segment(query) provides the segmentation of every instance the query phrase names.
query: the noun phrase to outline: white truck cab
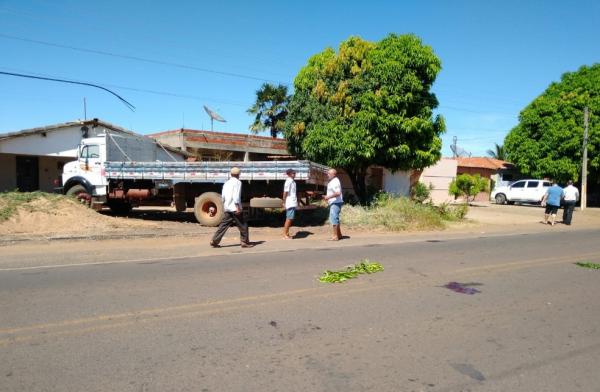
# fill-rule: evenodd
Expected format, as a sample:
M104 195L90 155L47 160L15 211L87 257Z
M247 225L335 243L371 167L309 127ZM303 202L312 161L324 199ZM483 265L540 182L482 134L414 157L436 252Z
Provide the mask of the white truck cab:
M102 136L84 139L78 147L77 160L65 164L62 176L62 182L67 191L71 190L70 184L76 182L85 187L87 191L92 191L91 196L106 196L106 190L107 182L104 167L104 163L106 160L106 138ZM71 191L69 195L75 195L79 192Z

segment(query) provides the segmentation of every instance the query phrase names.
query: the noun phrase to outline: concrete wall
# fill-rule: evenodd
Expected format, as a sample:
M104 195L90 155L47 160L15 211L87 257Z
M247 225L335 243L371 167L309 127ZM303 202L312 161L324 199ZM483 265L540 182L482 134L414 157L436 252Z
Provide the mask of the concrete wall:
M17 188L16 177L16 160L15 155L11 154L4 154L0 153L0 192L9 191L13 190Z
M419 180L421 182L428 186L433 184L433 189L431 192L431 199L436 204L453 201L454 198L448 194L449 186L452 181L457 175L457 161L453 159L443 158L432 166L424 169Z
M385 192L393 194L399 196L404 196L408 197L410 194L411 176L409 171L400 171L392 172L387 169L384 169L383 174L383 189Z
M56 179L60 179L62 174L62 169L65 163L73 160L72 158L56 157L39 157L39 190L50 193L53 192L55 186L53 181Z

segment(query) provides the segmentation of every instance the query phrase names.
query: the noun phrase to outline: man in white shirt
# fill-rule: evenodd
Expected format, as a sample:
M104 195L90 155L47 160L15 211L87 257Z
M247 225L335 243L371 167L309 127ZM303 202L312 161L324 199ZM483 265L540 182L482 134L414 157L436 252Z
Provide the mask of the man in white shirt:
M574 209L576 203L579 198L579 192L577 188L573 186L573 182L569 179L567 187L564 188L563 193L563 201L564 205L563 218L563 223L567 225L571 225L571 222Z
M294 180L296 174L293 169L288 169L286 172L287 178L284 185L283 195L284 205L286 212L286 218L283 231L284 239L293 239L289 234L289 230L292 224L293 220L295 216L295 211L298 205L296 193L296 184Z
M239 178L241 170L234 166L230 171L230 177L223 186L222 193L222 198L224 209L224 216L210 243L211 246L216 248L220 247L219 243L229 227L233 225L237 226L240 232L241 248L249 248L254 246L249 243L248 227L243 217L241 199L241 190L242 184Z
M322 197L328 201L330 212L329 219L332 226L333 233L330 241L336 241L342 239L342 236L340 222L340 215L343 204L342 190L340 181L337 177L337 171L331 168L328 172L329 181L327 187L327 193Z

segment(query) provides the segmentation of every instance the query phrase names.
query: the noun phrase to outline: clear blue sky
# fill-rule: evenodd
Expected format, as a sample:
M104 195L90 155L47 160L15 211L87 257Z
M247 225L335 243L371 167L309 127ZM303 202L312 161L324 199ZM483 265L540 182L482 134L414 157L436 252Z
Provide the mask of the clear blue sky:
M83 118L83 96L87 101L87 116L99 118L143 134L180 128L210 129L210 121L202 108L205 104L227 119L227 123L215 123L215 131L247 133L252 119L245 111L254 101L256 91L264 80L292 85L294 77L310 56L355 35L368 40L380 40L389 33L415 33L441 58L443 68L433 88L441 104L438 111L446 118L443 154L449 156L453 136L458 136L458 145L480 157L496 142L501 144L507 131L517 123L519 111L565 72L600 61L600 1L513 1L297 1L224 1L202 2L198 1L144 2L140 1L0 0L0 71L25 73L96 83L113 90L136 106L135 113L106 92L93 88L18 78L0 75L0 133L69 121ZM167 64L146 62L138 59L156 60Z

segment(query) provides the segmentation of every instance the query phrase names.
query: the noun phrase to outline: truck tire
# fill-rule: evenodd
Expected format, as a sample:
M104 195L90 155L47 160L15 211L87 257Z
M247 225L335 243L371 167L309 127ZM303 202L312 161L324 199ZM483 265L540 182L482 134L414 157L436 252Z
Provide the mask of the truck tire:
M507 200L505 195L501 193L500 193L495 196L496 205L497 204L505 204Z
M108 203L108 205L111 210L115 215L124 216L128 214L131 210L132 209L132 205L130 203L122 201L112 201Z
M280 198L260 197L262 198L252 198L250 201L250 207L255 208L282 208L283 206L283 200Z
M187 203L185 191L185 184L179 183L174 186L174 190L173 199L175 208L177 212L185 212L187 208Z
M66 193L66 196L74 197L82 204L87 206L91 206L92 198L87 189L83 185L77 184L68 189Z
M194 215L199 223L204 226L215 227L222 221L224 214L224 208L220 194L213 192L205 192L195 199L194 210Z

